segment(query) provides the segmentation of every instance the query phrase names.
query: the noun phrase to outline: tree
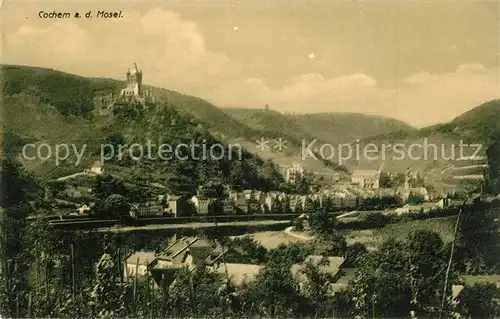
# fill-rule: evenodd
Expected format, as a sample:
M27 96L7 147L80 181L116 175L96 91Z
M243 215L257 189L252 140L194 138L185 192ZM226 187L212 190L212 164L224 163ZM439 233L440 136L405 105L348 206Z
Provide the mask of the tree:
M356 296L355 307L356 315L366 318L370 317L391 318L402 318L408 316L410 312L411 290L409 272L408 274L409 265L405 244L394 241L388 241L383 243L378 251L368 254L359 268L352 283L348 289L348 293Z
M246 305L247 311L261 311L263 315L271 318L278 317L296 317L305 303L297 288L297 284L293 278L288 265L278 261L270 260L262 270L258 274L254 280L244 289L242 297Z
M284 205L285 203L281 200L278 198L276 198L276 199L272 201L272 204L271 213L278 214L285 213L284 209L285 209Z
M198 267L193 270L184 267L178 274L170 292L172 302L176 310L176 313L183 317L190 313L194 317L204 317L223 316L224 312L227 317L230 304L228 299L230 296L231 292L227 290L225 286L231 283L223 282L215 272L210 271L204 267Z
M425 198L424 195L412 194L410 194L409 199L408 197L407 203L411 205L417 205L421 204L425 202Z
M368 251L365 244L357 242L353 244L348 246L346 251L347 259L346 263L353 266L354 267L359 267L364 259L368 253Z
M388 173L382 172L380 178L380 186L383 188L391 188L395 186L395 184L394 182Z
M102 215L111 218L119 218L129 213L130 207L127 203L125 198L121 195L116 194L112 194L105 200L102 206Z
M366 218L365 216L364 220L370 227L377 228L382 227L386 225L389 219L388 217L383 214L379 212L369 212L371 213L367 213Z
M128 190L122 182L112 177L112 176L108 174L102 176L100 175L96 176L96 182L94 192L99 199L104 199L108 197L113 194L118 194L123 196L127 196L129 192Z
M477 283L471 287L465 287L459 296L458 301L458 311L463 317L480 318L498 318L500 315L500 305L497 300L500 300L500 289L495 284L489 283Z
M315 254L327 256L344 256L346 252L347 248L347 243L345 237L339 233L335 232L333 233L326 233L320 234L315 237L313 241L314 251Z
M337 224L335 217L331 215L325 210L317 210L310 214L309 223L312 230L321 234L331 233L335 231L335 228Z
M108 152L105 154L106 158L110 158L110 153L109 155L110 151L113 156L112 155L111 161L114 161L118 154L118 151L122 149L119 148L127 143L126 142L124 138L121 134L115 134L107 136L104 143L107 145L113 147L110 149L107 147L104 149Z
M2 188L2 193L0 197L0 207L5 208L8 215L14 217L14 215L9 213L19 206L26 204L30 201L35 200L36 197L40 195L41 188L34 177L30 174L16 161L9 157L2 159L2 169L0 173L0 181Z
M320 270L320 267L328 266L329 262L327 258L323 258L317 265L311 260L304 264L300 271L305 276L305 280L301 288L301 292L308 300L310 304L311 314L314 313L314 317L328 317L331 313L329 305L327 302L327 297L329 290L329 283L330 283L328 275Z
M313 253L313 249L310 245L302 243L294 243L289 245L281 244L277 247L269 251L267 259L275 262L279 261L280 263L288 265L289 267L294 264L298 264L303 262L309 255Z
M302 219L298 218L297 217L294 221L294 229L295 231L299 231L299 232L304 230L304 227Z
M250 263L260 264L264 263L267 259L267 250L260 244L256 240L249 236L245 236L243 237L235 238L231 240L228 244L229 246L233 245L242 248L248 255L249 260L250 258Z
M497 270L499 264L498 259L500 240L500 236L498 232L498 223L496 220L498 212L498 208L493 204L489 205L485 203L477 202L470 208L464 207L461 215L458 229L457 242L458 249L457 254L460 255L462 260L468 261L468 267L465 271L470 274L483 274L489 271L493 273Z
M31 243L27 242L29 225L25 217L35 212L29 203L41 196L38 182L29 174L24 169L18 162L8 155L2 159L0 175L1 190L0 201L0 258L1 262L0 269L0 294L0 311L11 317L16 317L18 309L21 309L20 316L25 316L22 309L26 309L29 286L28 279L28 273L32 261L31 257Z
M225 194L225 189L221 181L217 181L211 180L204 185L203 186L199 193L203 196L207 197L216 198L223 198Z
M110 254L105 253L101 257L96 267L96 271L97 277L91 295L91 306L93 310L93 315L99 318L123 317L126 312L125 304L126 296L126 287L119 283L119 279L115 262Z
M416 307L412 310L416 310L418 315L432 315L436 316L441 303L447 265L445 257L450 257L442 254L444 244L438 233L426 230L419 230L409 234L407 247L409 259L409 270L412 293L412 302ZM451 286L449 280L446 293L451 292Z

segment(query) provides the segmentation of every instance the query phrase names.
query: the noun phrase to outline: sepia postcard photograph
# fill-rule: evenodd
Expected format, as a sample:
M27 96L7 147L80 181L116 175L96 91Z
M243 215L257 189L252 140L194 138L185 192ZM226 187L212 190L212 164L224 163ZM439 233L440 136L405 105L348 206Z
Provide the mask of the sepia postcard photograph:
M0 0L0 318L351 318L457 319L500 318L500 0L154 0L137 1L115 0Z

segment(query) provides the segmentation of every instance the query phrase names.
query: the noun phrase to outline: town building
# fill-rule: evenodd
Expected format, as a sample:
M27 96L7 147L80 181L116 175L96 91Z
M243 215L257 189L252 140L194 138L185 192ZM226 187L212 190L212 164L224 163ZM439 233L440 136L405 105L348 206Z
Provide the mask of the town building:
M284 169L284 173L285 181L288 183L292 184L296 184L301 181L304 177L304 169L301 165L297 163L294 163L290 166L286 166Z
M239 198L239 199L235 201L236 213L241 214L247 214L249 210L248 200L245 198Z
M222 210L224 215L232 215L236 213L236 211L235 202L231 199L224 199L222 202Z
M193 203L192 198L185 196L171 195L167 195L165 201L165 207L164 212L172 216L173 217L192 216L196 211L195 205Z
M161 205L159 205L155 202L147 202L143 203L137 203L132 205L130 211L130 217L149 216L163 216L165 212L165 208Z
M351 184L364 189L380 189L381 169L377 170L356 170L352 173Z
M212 205L216 200L217 199L211 198L199 198L198 201L198 205L196 211L197 214L200 215L207 215L210 213L210 209Z

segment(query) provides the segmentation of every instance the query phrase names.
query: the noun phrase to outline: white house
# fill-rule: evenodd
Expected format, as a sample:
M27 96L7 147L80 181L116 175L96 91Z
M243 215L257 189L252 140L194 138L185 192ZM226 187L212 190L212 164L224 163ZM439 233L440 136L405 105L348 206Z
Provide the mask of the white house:
M125 265L124 274L125 279L131 279L135 278L136 274L136 268L137 270L137 278L143 278L146 274L148 270L148 266L155 258L155 252L150 252L140 251L142 252L137 252L128 258Z
M90 170L90 173L97 174L95 175L100 175L104 173L104 165L99 161L95 161L92 166Z
M395 211L398 215L406 213L415 212L422 212L420 211L426 212L444 209L445 205L444 199L440 199L440 200L436 202L430 203L429 202L418 205L411 205L407 204L402 207L396 209Z

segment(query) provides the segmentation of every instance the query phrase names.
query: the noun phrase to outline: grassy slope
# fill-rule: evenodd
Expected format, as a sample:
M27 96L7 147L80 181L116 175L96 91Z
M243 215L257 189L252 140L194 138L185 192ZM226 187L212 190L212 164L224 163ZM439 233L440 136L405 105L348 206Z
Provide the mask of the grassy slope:
M447 157L451 155L454 148L455 158L460 157L460 149L459 145L461 141L465 144L483 144L480 154L478 155L484 156L489 138L492 133L496 131L500 131L500 100L494 100L483 104L465 113L448 123L435 125L423 128L419 130L400 132L395 132L373 136L366 138L362 141L363 144L372 143L379 145L386 143L391 144L402 143L408 146L412 144L426 145L424 143L426 140L428 145L433 144L438 146L438 151ZM453 165L458 167L468 165L484 164L484 161L454 161L446 160L439 156L435 161L432 148L426 160L415 160L407 159L400 161L388 161L385 165L395 171L402 171L409 166L430 172L430 179L437 181L443 178L440 172L446 167ZM474 155L475 147L464 147L464 156ZM423 148L414 150L414 157L424 156ZM369 165L366 160L364 165ZM443 153L441 149L445 149Z
M418 220L388 225L380 229L358 230L354 230L346 231L345 234L348 244L352 244L356 242L360 242L365 244L370 247L377 247L385 241L391 239L402 240L406 240L411 232L418 230L431 230L439 233L444 242L448 242L452 241L454 225L456 217L446 217L442 218L434 218L423 220Z

